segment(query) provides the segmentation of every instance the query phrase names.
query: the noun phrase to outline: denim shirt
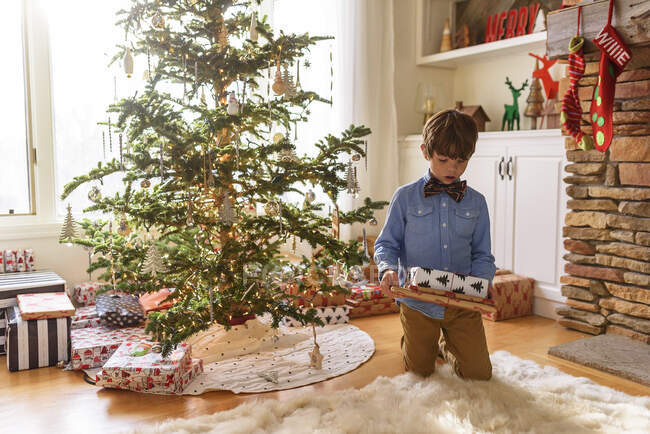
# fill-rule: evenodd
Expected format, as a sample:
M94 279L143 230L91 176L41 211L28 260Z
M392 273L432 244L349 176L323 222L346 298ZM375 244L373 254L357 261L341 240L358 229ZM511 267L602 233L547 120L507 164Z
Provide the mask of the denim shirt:
M444 192L424 198L424 185L432 178L428 169L426 174L415 182L399 187L392 198L385 224L375 243L374 259L377 264L380 278L386 270L397 270L401 287L405 282L407 268L417 266L471 275L492 281L496 269L491 251L490 224L487 206L484 196L468 186L462 200L457 202ZM445 307L435 304L408 298L398 298L397 301L421 312L430 317L438 319L444 318Z

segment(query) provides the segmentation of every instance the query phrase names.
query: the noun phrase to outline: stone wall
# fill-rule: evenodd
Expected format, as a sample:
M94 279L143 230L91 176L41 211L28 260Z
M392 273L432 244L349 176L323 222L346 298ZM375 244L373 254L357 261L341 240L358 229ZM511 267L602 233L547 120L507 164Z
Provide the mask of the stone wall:
M563 232L567 263L561 278L563 295L567 297L567 306L557 309L560 325L592 334L611 333L621 334L650 344L650 66L650 47L633 48L633 59L617 80L613 118L614 137L608 152L581 151L571 137L566 138L567 174L564 180L570 198ZM580 83L579 94L583 110L583 131L591 134L591 128L587 123L589 107L598 72L598 53L588 56L585 74Z

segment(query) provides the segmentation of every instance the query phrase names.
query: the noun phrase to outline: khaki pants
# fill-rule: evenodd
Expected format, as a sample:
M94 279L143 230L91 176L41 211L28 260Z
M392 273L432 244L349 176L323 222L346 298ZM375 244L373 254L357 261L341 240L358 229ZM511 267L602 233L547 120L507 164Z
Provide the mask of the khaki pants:
M467 379L484 380L490 379L492 374L492 368L487 347L485 334L480 313L449 307L445 309L444 319L433 319L401 303L400 308L400 317L404 333L402 339L401 347L406 370L427 377L435 372L435 363L439 350L438 344L441 328L444 335L447 353L451 353L447 360L459 377Z

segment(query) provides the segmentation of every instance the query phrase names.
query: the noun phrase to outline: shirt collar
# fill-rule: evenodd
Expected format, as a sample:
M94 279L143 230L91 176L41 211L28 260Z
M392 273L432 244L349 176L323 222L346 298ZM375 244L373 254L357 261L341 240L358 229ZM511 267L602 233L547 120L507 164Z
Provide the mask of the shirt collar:
M423 178L424 182L425 183L429 182L430 179L432 179L432 176L429 169L428 168ZM457 182L461 180L461 178L457 178L453 181L456 182ZM436 182L440 183L437 179Z

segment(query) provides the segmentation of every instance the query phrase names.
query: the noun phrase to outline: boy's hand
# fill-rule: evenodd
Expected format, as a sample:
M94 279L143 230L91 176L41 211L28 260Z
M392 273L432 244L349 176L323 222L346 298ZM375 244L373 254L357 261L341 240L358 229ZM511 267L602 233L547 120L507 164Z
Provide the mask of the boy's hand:
M391 270L387 270L383 275L380 285L383 293L384 297L396 298L400 297L390 289L393 286L398 286L399 284L398 275L395 271Z

